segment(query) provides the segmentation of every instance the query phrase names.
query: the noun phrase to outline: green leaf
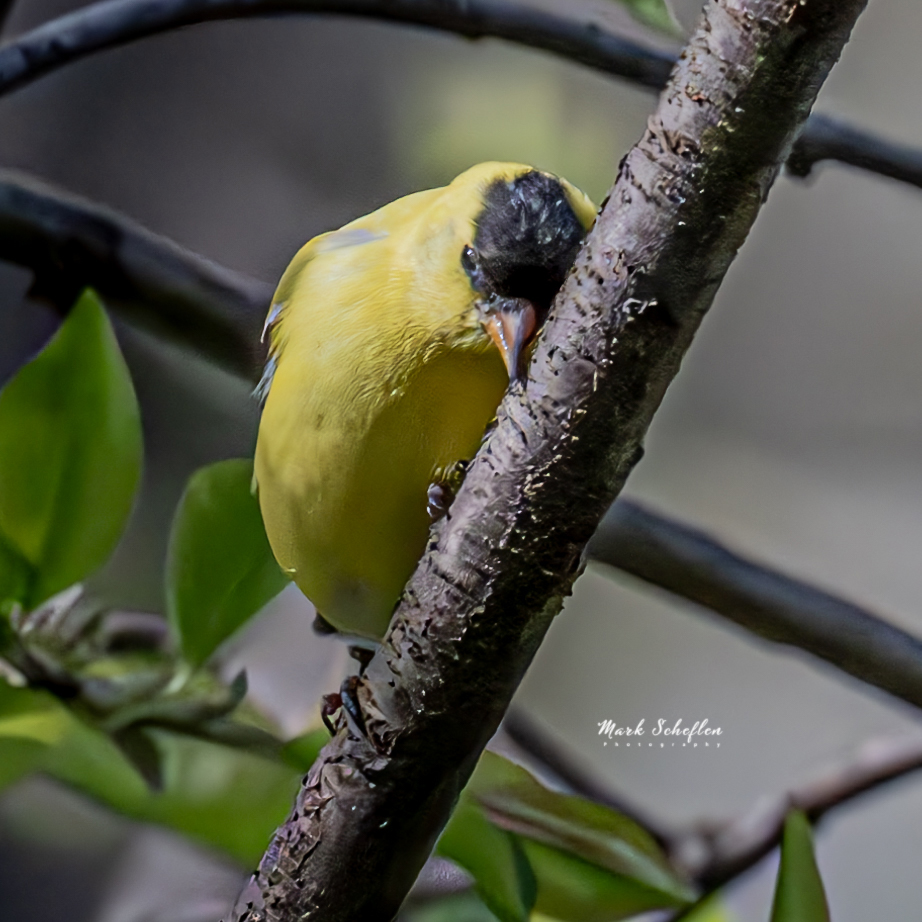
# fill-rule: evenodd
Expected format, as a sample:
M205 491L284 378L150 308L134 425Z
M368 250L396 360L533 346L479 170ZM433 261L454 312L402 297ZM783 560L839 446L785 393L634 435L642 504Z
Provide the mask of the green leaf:
M57 743L66 735L67 722L57 701L49 694L25 688L15 688L0 677L0 740L20 739L40 744L45 746Z
M302 774L286 765L237 750L162 731L147 730L157 747L164 789L154 793L111 738L82 721L62 703L45 692L13 688L0 681L0 785L36 770L55 778L129 817L166 826L224 852L247 868L256 865L273 831L289 813ZM3 726L14 736L2 736Z
M683 905L694 898L694 893L674 872L651 836L634 821L608 808L579 797L565 795L546 789L525 770L492 753L484 753L472 779L470 789L492 823L512 833L572 855L605 872L633 881L645 890L658 893L662 905ZM539 875L539 905L543 884Z
M11 608L12 603L22 603L27 598L30 586L34 578L34 570L27 560L0 534L0 617Z
M786 819L781 850L781 859L772 911L771 922L829 922L830 916L822 882L815 859L809 822L803 812L796 810L789 813Z
M634 878L609 872L570 853L533 841L522 839L525 853L533 869L538 885L536 911L561 922L612 922L656 909L679 908L687 903L656 888L647 886Z
M525 922L534 904L536 895L536 882L523 850L516 838L493 825L487 820L472 794L465 790L436 847L437 854L449 859L465 869L474 877L476 891L484 903L501 922Z
M113 739L79 719L68 707L46 692L11 687L0 678L0 788L33 771L51 776L126 816L167 826L225 853L246 867L254 867L271 835L289 813L303 770L232 748L153 729L145 730L157 747L162 790L154 793ZM319 734L306 734L291 743L306 757L310 738L319 745Z
M306 772L314 763L324 745L330 741L330 736L325 727L321 726L305 733L287 742L283 748L281 755L284 761L300 772Z
M40 761L43 751L43 745L36 742L20 739L9 739L0 737L0 792L35 770Z
M204 662L218 646L245 623L288 584L274 559L266 537L257 501L251 490L252 462L244 458L220 462L201 469L191 477L174 518L167 557L167 611L184 655L190 663L197 666Z
M637 21L670 37L678 39L683 37L683 31L674 16L667 0L617 0L627 7L631 14Z
M230 855L245 867L255 867L274 831L290 812L301 776L288 767L238 750L160 731L149 731L155 739L160 754L163 790L153 793L108 739L85 725L76 725L66 746L54 747L55 760L49 759L45 770L127 816L167 826Z
M496 922L496 918L475 893L469 891L454 894L438 899L425 901L420 905L415 905L411 902L401 908L400 919L406 918L406 922Z
M685 922L733 922L737 917L729 911L722 899L721 895L717 893L707 898L693 910L688 913Z
M26 689L13 688L0 677L0 790L32 771L39 765L47 747L61 741L67 731L67 721L56 702L50 696Z
M139 480L142 450L139 412L130 376L101 303L93 292L87 289L43 352L18 372L0 394L0 535L21 561L11 567L6 553L0 567L5 593L14 592L28 609L88 576L106 561L123 531ZM22 560L32 570L28 592L22 585Z

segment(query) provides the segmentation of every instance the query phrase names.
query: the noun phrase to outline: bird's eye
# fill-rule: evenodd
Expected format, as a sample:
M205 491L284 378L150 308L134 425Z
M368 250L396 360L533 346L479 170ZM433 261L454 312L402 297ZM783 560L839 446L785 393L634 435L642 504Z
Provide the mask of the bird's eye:
M476 254L472 247L468 246L465 246L462 252L461 261L462 265L466 272L471 273L476 269Z

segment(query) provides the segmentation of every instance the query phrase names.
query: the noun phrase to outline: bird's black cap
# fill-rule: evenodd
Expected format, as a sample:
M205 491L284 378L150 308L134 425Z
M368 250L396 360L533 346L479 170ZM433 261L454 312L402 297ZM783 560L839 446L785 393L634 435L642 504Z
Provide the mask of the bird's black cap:
M466 248L462 256L462 262L475 288L483 294L526 299L546 311L572 265L585 230L576 215L560 182L552 176L531 169L511 180L499 179L487 186L483 197L484 207L477 219L473 247Z

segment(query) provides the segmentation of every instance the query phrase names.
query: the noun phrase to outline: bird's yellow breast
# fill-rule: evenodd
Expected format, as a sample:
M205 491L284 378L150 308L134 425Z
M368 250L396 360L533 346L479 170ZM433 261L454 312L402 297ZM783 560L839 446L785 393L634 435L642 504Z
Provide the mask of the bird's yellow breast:
M404 585L423 550L428 529L427 487L455 462L473 457L509 381L502 359L482 327L474 309L475 295L459 256L471 241L485 183L530 169L516 164L481 164L446 187L407 196L304 246L283 276L273 305L271 353L274 370L260 425L255 461L259 499L269 540L277 560L330 623L346 633L381 637ZM591 205L584 197L573 204L589 216Z
M472 314L474 293L460 263L461 248L471 239L477 201L461 202L447 188L410 195L332 234L316 238L299 253L281 284L277 299L284 304L273 342L277 365L262 415L255 461L259 498L270 542L278 561L331 624L349 633L381 636L404 584L423 550L428 527L427 487L456 461L472 457L508 383L502 359Z

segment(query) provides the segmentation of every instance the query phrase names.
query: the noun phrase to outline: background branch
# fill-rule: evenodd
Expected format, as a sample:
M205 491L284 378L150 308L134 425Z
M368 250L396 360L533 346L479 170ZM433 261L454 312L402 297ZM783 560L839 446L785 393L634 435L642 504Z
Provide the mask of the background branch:
M675 840L671 852L708 893L752 867L780 843L785 816L792 807L802 809L814 823L818 822L826 813L886 784L922 768L922 741L917 738L875 739L865 744L851 759L823 772L812 779L775 798L767 798L739 817L721 824L704 824Z
M60 67L94 53L177 28L210 21L301 14L324 14L366 18L431 28L473 38L493 37L539 49L652 89L662 89L674 63L672 55L620 38L593 19L594 11L571 2L567 14L542 10L514 0L103 0L51 21L0 48L0 95L21 87ZM833 159L922 188L922 152L892 143L827 117L811 116L794 149L790 172L804 177L817 161Z
M922 707L922 641L849 602L807 584L754 563L730 551L700 531L652 513L633 502L619 501L607 514L589 545L591 559L614 566L647 582L703 606L767 640L800 648L873 686L878 687L918 707Z
M423 26L472 38L495 37L549 52L657 90L664 85L674 62L673 56L631 42L603 29L584 12L568 16L536 8L514 0L103 0L48 22L0 49L0 95L22 86L66 64L102 50L122 45L162 32L208 21L301 14L328 14Z
M795 144L787 163L787 170L795 176L807 177L816 164L824 160L833 160L847 164L922 188L922 150L906 145L897 144L823 115L813 115L806 129Z
M35 278L29 294L47 301L64 314L70 308L80 291L89 284L129 319L167 339L182 343L228 370L252 379L256 374L259 331L273 287L220 266L154 234L120 214L52 188L32 178L9 171L0 171L0 259L31 269Z

